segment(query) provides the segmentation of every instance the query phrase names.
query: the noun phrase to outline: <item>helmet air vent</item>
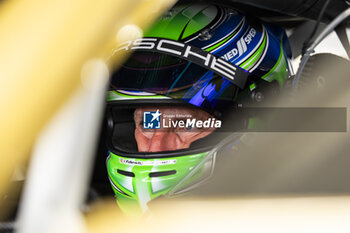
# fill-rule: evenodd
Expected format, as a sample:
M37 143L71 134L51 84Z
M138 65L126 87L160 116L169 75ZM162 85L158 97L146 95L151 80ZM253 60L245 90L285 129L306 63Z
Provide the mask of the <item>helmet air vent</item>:
M132 172L122 170L118 169L117 168L117 172L122 175L131 177L135 177L135 174Z
M209 29L206 29L199 33L199 37L198 35L199 40L203 41L210 40L212 36L212 35Z
M171 175L176 174L176 170L170 170L170 171L154 172L150 173L149 176L150 177L159 177Z

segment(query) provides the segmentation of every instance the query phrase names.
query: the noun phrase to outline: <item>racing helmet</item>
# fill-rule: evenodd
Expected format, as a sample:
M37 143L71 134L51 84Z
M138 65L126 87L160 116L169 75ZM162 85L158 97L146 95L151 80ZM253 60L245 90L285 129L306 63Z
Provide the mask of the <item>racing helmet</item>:
M108 157L106 162L109 179L116 196L117 202L122 211L132 215L147 212L149 202L159 196L179 194L199 185L210 177L214 167L216 152L225 144L239 139L239 134L231 133L247 126L247 121L235 119L234 113L242 104L257 103L263 100L264 89L274 90L273 98L278 94L291 74L290 64L291 52L286 32L280 27L262 22L233 8L207 4L189 4L175 6L167 12L139 39L127 41L114 49L113 56L117 56L122 50L134 52L121 68L112 74L107 99ZM160 129L162 122L166 118L161 109L178 106L205 112L210 115L211 126L219 122L219 127L211 134L194 142L186 149L149 152L139 152L135 135L135 128L139 127L134 120L137 109L148 109L140 114L144 117L141 123L144 129ZM185 125L184 130L191 130ZM231 129L225 131L226 126Z

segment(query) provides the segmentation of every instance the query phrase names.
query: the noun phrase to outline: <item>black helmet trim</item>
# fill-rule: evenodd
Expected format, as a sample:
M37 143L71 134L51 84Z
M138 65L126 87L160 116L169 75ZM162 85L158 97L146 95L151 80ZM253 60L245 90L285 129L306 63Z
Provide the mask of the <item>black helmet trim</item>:
M232 133L228 132L222 132L219 128L212 134L191 144L190 148L172 151L150 152L138 152L134 135L135 124L133 118L134 110L139 107L152 105L153 106L167 106L171 103L172 106L187 106L190 104L185 104L175 100L170 100L161 102L157 101L147 100L146 102L138 101L137 103L128 101L115 101L107 103L106 115L107 121L106 120L107 136L107 146L109 150L115 154L121 155L125 157L140 158L158 158L182 156L206 152L210 151L218 143Z

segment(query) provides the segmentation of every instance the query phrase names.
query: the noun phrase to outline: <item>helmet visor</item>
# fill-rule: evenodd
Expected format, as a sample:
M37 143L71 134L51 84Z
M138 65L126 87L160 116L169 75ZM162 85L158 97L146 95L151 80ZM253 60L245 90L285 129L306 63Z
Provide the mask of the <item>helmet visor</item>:
M169 97L173 99L177 99L205 109L210 112L215 109L220 109L220 106L227 106L227 102L232 102L238 90L230 81L196 64L180 58L164 54L154 52L136 51L129 59L119 70L112 75L111 84L111 88L115 90L122 90L136 92L144 92L153 93Z
M142 89L144 92L148 92L166 95L167 94L178 92L189 88L199 81L198 79L208 72L206 69L195 64L179 58L163 54L151 52L141 52L141 51L133 54L130 58L112 78L111 85L118 89L131 90L138 90ZM204 80L200 83L203 84Z

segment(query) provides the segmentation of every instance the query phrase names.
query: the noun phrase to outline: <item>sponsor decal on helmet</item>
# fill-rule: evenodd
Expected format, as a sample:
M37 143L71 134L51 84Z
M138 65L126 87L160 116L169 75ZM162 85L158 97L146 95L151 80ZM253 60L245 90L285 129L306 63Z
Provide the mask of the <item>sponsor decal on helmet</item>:
M148 166L165 165L176 164L176 160L175 159L169 160L155 160L151 161L149 160L145 161L141 161L133 159L126 159L120 158L120 163L124 164L140 166Z
M237 47L232 49L232 50L222 56L222 58L226 60L227 61L229 61L234 58L238 55L238 57L245 53L247 50L247 45L249 45L256 34L256 30L253 28L251 28L246 36L242 37L241 39L237 41Z
M245 86L247 80L248 74L246 71L235 65L227 61L208 52L190 45L177 41L167 39L157 38L142 38L139 39L127 41L121 44L118 48L114 50L114 54L121 51L126 50L132 50L151 51L165 54L178 57L192 62L216 73L220 76L224 77L235 85L243 89Z

